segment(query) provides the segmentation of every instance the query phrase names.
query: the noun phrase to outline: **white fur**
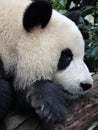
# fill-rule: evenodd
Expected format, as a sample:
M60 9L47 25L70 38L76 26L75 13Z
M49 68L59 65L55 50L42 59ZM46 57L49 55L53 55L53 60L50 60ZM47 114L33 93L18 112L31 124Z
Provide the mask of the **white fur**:
M22 25L22 20L24 12L26 8L29 4L32 1L26 0L2 0L0 3L0 55L4 63L6 70L7 71L11 71L11 67L15 69L16 75L15 83L19 83L15 87L18 89L23 89L27 86L25 85L29 85L33 82L42 78L45 79L49 79L59 83L63 85L63 87L72 93L77 94L81 92L80 83L80 82L87 83L91 83L92 85L92 79L86 66L83 61L84 53L84 42L81 34L79 30L75 24L70 20L68 18L53 10L52 15L52 16L48 25L43 29L40 28L40 26L34 27L30 33L27 33L24 29ZM61 51L66 48L70 48L72 50L73 56L74 54L73 60L66 70L57 72L57 66Z

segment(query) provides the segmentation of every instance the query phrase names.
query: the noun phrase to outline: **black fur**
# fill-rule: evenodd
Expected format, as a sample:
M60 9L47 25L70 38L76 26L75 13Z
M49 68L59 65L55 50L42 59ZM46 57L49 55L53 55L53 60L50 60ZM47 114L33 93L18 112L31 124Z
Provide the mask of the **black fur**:
M56 123L60 123L64 122L66 117L65 98L65 94L61 86L58 85L51 82L52 81L46 80L42 80L35 82L35 83L28 87L28 88L26 96L28 101L32 106L33 107L35 108L35 112L39 115L40 119L41 119L47 123L52 124Z
M13 93L13 90L12 90L10 82L6 79L5 72L3 68L3 65L1 59L0 61L0 130L6 130L5 123L4 125L4 120L7 114L8 114L8 110L9 111L12 104L13 98L12 99L13 95L12 97Z
M38 119L41 123L40 127L37 129L42 130L53 130L53 124L60 123L64 122L66 118L66 106L65 97L65 93L63 90L62 86L60 86L48 80L43 80L37 81L29 86L27 86L25 90L21 90L15 91L12 89L12 82L14 78L11 80L10 78L6 78L6 76L5 71L4 71L2 62L0 62L0 130L6 130L4 120L9 111L12 105L13 106L14 104L15 109L17 114L23 114L21 115L28 114L29 114ZM49 126L48 128L46 127Z
M4 120L0 120L0 130L6 130L6 126Z
M16 113L20 115L32 115L30 114L34 115L32 114L36 115L35 114L34 108L31 106L30 102L27 101L26 96L26 90L19 90L15 92L15 107L14 105Z
M50 130L52 129L52 124L61 123L65 121L66 117L66 106L65 97L65 93L62 88L62 87L56 84L55 84L48 80L39 80L41 81L37 81L30 86L29 86L23 91L24 90L16 92L17 107L19 112L21 110L20 114L21 113L25 113L25 111L28 115L28 113L32 115L36 113L36 117L38 114L39 119L41 120L41 124L40 129L45 129L46 125L44 124L50 125L51 129Z
M36 1L32 2L26 10L24 14L23 21L23 26L28 33L33 27L35 27L37 25L41 25L42 28L44 28L48 23L50 19L52 12L52 8L50 2L47 0L34 0Z
M81 15L80 11L76 10L77 11L73 11L66 15L67 17L77 24L79 23L79 20Z
M42 122L44 121L40 120L38 125L36 129L37 130L55 130L55 125L50 124L48 123L49 124Z
M61 52L61 57L60 55L58 66L58 70L63 70L67 68L65 67L68 67L71 62L73 58L73 55L70 49L66 49Z

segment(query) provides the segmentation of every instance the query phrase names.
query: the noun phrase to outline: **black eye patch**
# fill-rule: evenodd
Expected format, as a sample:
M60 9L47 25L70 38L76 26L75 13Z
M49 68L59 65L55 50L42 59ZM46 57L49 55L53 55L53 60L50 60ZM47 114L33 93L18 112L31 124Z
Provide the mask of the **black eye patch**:
M58 70L63 70L67 68L71 62L73 58L73 55L71 50L67 48L68 49L64 49L61 53L61 55L59 59L58 66Z

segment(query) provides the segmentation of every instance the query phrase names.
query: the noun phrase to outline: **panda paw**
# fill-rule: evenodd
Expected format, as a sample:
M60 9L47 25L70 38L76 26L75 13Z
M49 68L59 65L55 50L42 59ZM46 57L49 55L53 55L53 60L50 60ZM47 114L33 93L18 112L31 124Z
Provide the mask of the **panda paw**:
M46 106L43 104L41 105L40 106L36 108L36 112L40 117L40 118L46 122L47 123L52 124L63 123L65 121L66 117L66 111L64 107L62 105L61 108L58 108L54 106L54 103L52 107L51 105L50 108Z
M35 108L35 112L39 115L40 119L41 119L47 123L55 124L58 123L63 123L65 121L66 117L66 111L65 102L64 98L65 100L64 92L60 86L51 82L52 81L46 80L40 80L35 83L30 87L29 87L27 95L27 98L31 105Z

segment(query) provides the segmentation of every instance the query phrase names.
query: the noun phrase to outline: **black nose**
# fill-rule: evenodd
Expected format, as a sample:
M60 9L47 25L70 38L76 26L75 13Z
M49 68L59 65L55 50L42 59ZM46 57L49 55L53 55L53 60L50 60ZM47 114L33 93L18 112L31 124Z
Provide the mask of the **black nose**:
M83 90L84 91L85 91L91 88L92 85L87 83L80 83L80 85Z

